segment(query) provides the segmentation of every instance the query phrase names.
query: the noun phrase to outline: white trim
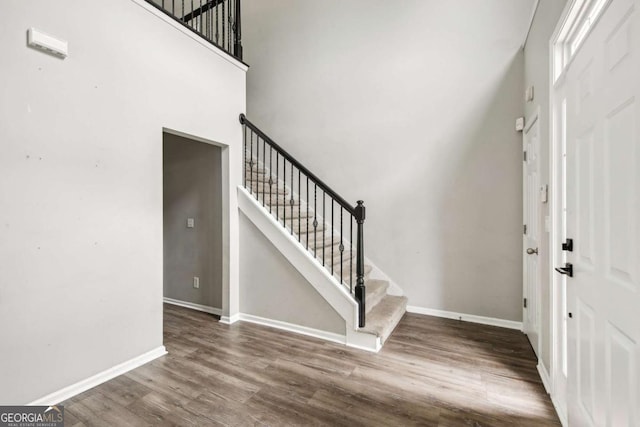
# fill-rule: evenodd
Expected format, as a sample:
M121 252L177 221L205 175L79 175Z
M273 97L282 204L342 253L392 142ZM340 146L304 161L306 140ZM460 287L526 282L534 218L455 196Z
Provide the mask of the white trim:
M553 392L551 395L551 400L554 407L556 411L556 413L561 423L562 427L568 427L569 423L568 422L568 417L566 413L558 406L557 401L553 396Z
M62 389L30 402L28 405L55 405L72 397L92 388L123 374L147 363L168 353L164 346L160 346L155 349L133 358L127 361L112 367L97 374L68 386Z
M546 368L539 359L537 366L537 370L539 374L546 392L549 394L551 393L551 382L549 374Z
M245 72L248 70L248 66L234 58L229 54L228 54L221 49L208 42L200 36L177 22L169 16L143 0L131 0L131 1L178 30L214 53L231 64Z
M411 313L452 319L474 323L482 324L501 327L518 330L522 331L522 322L513 321L495 318L474 315L454 312L415 306L407 306L407 312Z
M175 299L164 297L162 302L169 304L183 307L199 311L216 315L221 316L222 312L222 309L213 307Z
M534 351L536 354L541 351L542 345L542 308L541 300L542 286L542 264L539 258L537 265L537 273L538 282L533 284L535 293L534 297L536 301L535 313L536 325L529 325L526 321L528 312L531 308L530 304L526 309L522 304L522 330L530 340L529 332L534 332L537 336L537 341ZM525 126L522 133L522 140L523 152L526 148L525 143L532 128L537 123L539 144L535 156L537 160L537 168L540 172L541 164L541 150L542 146L541 123L541 107L539 103L530 116L526 119ZM526 251L528 247L527 241L529 240L531 224L528 224L527 234L523 234L522 239L523 256L522 260L523 272L522 290L523 298L527 298L529 303L531 300L531 285L528 280L529 276L527 270L527 256ZM536 220L539 226L537 238L538 249L541 247L543 230L540 226L544 221L542 209L539 200L536 209L537 215ZM529 203L530 199L527 190L527 162L523 162L523 168L522 172L523 178L523 207ZM539 190L541 182L539 177L534 192ZM525 210L523 209L523 223L529 223L525 220L532 218L524 218L526 214ZM525 324L529 327L533 326L534 331L524 329ZM536 192L534 200L538 200L538 194Z
M532 27L538 7L539 7L539 0L535 0L535 2L532 8L532 9L529 21L528 28L521 46L524 49L528 40Z
M242 186L238 186L238 205L243 214L252 222L313 287L346 322L348 328L356 329L358 322L358 306L354 298L349 294L348 290L335 279L326 268L321 266L309 251L278 222L273 215L266 213L262 205Z
M222 315L219 321L221 323L229 325L233 324L240 320L240 313L237 313L233 315L229 317L229 316Z
M312 337L340 344L346 344L346 336L335 333L320 330L312 328L289 323L287 322L266 318L244 313L239 313L239 319L240 321L252 323L290 332Z

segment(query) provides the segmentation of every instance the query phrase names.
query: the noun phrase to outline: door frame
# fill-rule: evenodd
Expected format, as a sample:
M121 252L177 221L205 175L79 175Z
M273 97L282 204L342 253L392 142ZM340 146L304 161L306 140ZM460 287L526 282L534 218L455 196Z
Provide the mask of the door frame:
M540 206L539 193L541 162L541 135L540 131L541 109L539 104L529 118L526 118L525 126L522 133L522 142L524 150L527 134L536 123L538 126L538 153L536 153L538 174L539 178L536 193L534 196L538 206L537 212L538 230L538 249L540 248L542 217L542 210ZM536 298L535 314L537 340L536 347L539 353L542 345L541 316L541 289L542 283L541 264L539 259L537 265L538 272L535 286ZM526 242L528 234L523 234L522 244L523 250L523 299L529 296L528 289L530 285L528 282L527 257L532 255L526 254L527 244ZM526 162L523 162L523 201L527 201L527 167ZM527 335L526 321L527 309L523 305L522 309L523 323L523 332ZM531 228L531 224L525 224L528 228L527 233ZM523 218L527 213L523 212Z
M231 162L231 146L227 144L180 131L166 127L162 127L162 134L170 134L190 140L219 147L221 151L221 157L222 221L222 302L220 323L232 324L238 319L239 295L239 286L237 282L237 274L238 268L237 259L233 255L234 248L231 243L239 241L238 228L232 222L234 208L237 216L237 203L232 207L231 200L232 190L236 188L231 185L232 174L236 173Z
M554 266L558 265L562 254L561 247L564 229L561 221L563 172L562 165L562 143L554 113L560 108L556 100L556 94L558 87L565 84L566 71L572 62L576 52L580 50L581 42L587 38L612 0L568 0L549 41L549 177L550 186L549 209L549 249L548 254L551 312L551 398L563 426L568 426L567 396L558 397L558 376L562 369L562 354L557 344L561 332L560 328L562 320L558 314L560 308L558 294L561 289L561 277L554 271ZM578 42L574 43L579 38Z

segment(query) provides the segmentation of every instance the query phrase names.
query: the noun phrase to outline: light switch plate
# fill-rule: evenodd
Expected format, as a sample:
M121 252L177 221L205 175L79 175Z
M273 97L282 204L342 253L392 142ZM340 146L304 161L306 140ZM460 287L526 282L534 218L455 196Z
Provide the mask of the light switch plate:
M195 226L195 222L194 218L187 218L187 228L194 228Z

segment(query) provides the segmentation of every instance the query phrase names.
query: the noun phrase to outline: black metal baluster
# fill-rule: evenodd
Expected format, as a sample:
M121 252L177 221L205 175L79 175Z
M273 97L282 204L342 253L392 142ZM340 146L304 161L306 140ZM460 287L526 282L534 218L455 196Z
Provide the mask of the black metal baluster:
M350 215L350 261L350 269L349 273L350 275L349 285L350 293L354 292L353 291L353 215Z
M334 262L333 264L334 256L334 238L333 234L334 230L334 200L332 196L331 201L331 273L333 276L334 272Z
M306 199L307 203L306 220L306 248L308 251L309 247L309 211L309 178L310 177L306 176Z
M259 152L261 137L258 135L256 138L256 151L255 164L256 172L258 177L258 181L256 184L255 193L256 191L256 198L259 202L260 200L260 186L265 183L264 182L264 178L260 172L259 167L259 160L260 150Z
M301 189L301 173L299 168L298 170L298 202L299 200L298 207L298 235L299 243L301 240Z
M161 5L162 3L162 8L164 11L165 7L165 0L162 0Z
M190 15L191 18L189 22L191 23L189 25L192 29L193 27L193 10L194 12L193 4L193 0L191 0L191 4Z
M322 254L323 266L325 266L325 247L324 243L326 227L327 221L326 223L325 208L325 202L326 194L324 188L323 190L323 197L322 201L323 207L323 214L322 216L323 220L322 241Z
M216 31L215 36L216 44L219 44L219 6L220 5L216 4L215 11L215 25Z
M363 226L365 218L365 208L363 204L363 201L359 200L355 209L357 224L357 267L356 265L357 282L355 288L355 298L359 305L359 327L365 327L365 299L364 272L364 235Z
M276 178L278 181L279 183L279 157L280 155L278 151L276 151ZM277 219L280 220L280 215L279 210L277 205L276 204ZM276 201L278 198L278 194L276 194Z
M242 61L243 55L242 43L241 28L242 28L241 21L241 4L240 0L236 0L235 5L235 14L234 37L234 55Z
M341 284L343 281L343 258L344 246L342 242L343 228L343 208L344 207L340 206L340 237L339 235L340 241L339 249L340 253L340 278Z
M283 195L283 202L282 206L283 214L283 225L286 230L286 195ZM286 170L286 160L283 154L283 170L284 186L286 189L286 175L287 177ZM280 209L280 200L279 196L277 197L278 203L278 209Z
M266 192L264 179L266 179L266 168L265 170L266 162L266 142L263 138L263 165L262 167L264 172L263 173L264 176L262 188L263 192L263 206L265 206Z
M313 224L314 228L314 257L317 257L317 228L318 224L317 217L317 184L314 183L314 220Z
M184 0L182 0L181 3L181 19L180 19L183 23L184 21L184 15L185 17L184 8Z
M199 18L200 18L199 27L198 29L200 34L204 33L203 32L202 27L202 21L203 17L202 10L202 0L199 0L199 6L200 4L199 13L200 13Z
M253 131L251 128L250 139L250 158L248 159L249 163L250 175L250 183L251 187L250 190L250 194L253 190L254 186L253 166L252 162L253 152ZM245 167L246 169L247 165L245 162Z
M230 45L230 41L232 38L232 31L233 29L231 23L232 23L231 18L231 13L233 4L233 0L229 0L229 4L227 10L227 16L228 34L227 41L223 49L227 51L227 52L231 52Z
M244 172L244 187L247 188L247 172L246 163L248 159L247 158L247 143L246 139L247 133L247 127L243 125L244 129L244 165L245 163Z
M176 16L175 15L175 0L172 0L172 15Z
M227 1L223 0L222 3L222 45L221 45L224 49L225 39L225 2Z
M291 194L290 205L291 213L290 217L291 223L290 231L292 236L294 232L294 225L293 221L294 211L294 195L293 197L294 189L294 180L293 165L292 163L291 170Z
M270 144L270 151L269 172L269 182L270 194L269 205L269 209L270 215L272 212L272 188L274 184L273 181L272 164L272 160L273 148ZM276 187L276 192L277 190L277 185Z

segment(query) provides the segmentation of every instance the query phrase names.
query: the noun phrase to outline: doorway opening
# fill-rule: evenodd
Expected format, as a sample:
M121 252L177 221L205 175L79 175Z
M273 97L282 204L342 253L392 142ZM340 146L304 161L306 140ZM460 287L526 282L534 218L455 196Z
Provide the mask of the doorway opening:
M223 307L224 257L224 242L223 151L221 147L182 135L165 131L163 135L163 288L164 302L221 316Z

